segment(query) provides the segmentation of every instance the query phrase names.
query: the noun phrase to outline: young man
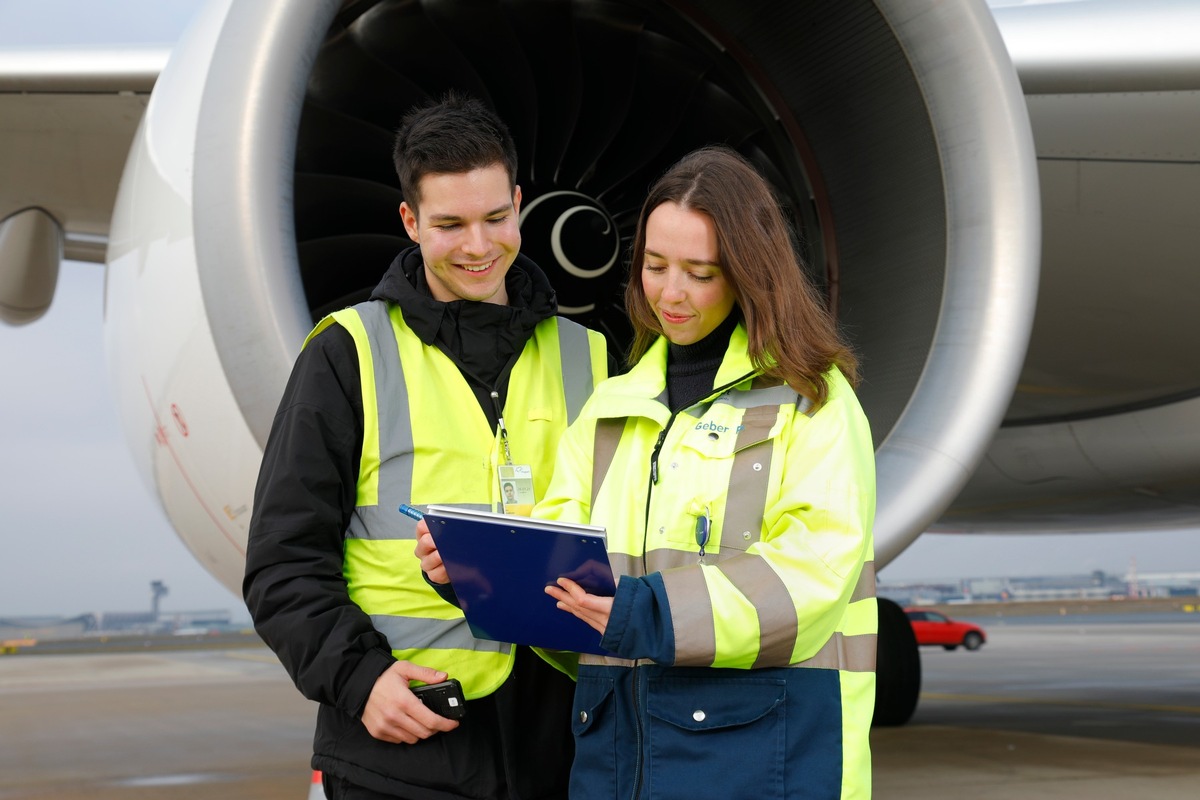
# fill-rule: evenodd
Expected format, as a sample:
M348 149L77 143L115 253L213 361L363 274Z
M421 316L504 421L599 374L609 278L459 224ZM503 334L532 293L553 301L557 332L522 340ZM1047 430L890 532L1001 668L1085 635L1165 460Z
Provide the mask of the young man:
M494 508L503 504L499 467L529 469L538 499L549 482L557 439L607 370L603 337L556 316L555 293L542 272L521 254L515 145L503 124L479 102L453 95L407 115L396 137L395 162L404 198L399 212L414 246L399 254L368 301L318 322L295 365L264 453L249 536L244 595L260 635L276 653L303 695L320 703L312 764L323 773L329 798L403 797L409 800L565 798L572 749L569 722L571 679L528 649L474 639L459 611L439 598L423 577L413 555L415 522L397 511L398 504L458 504ZM430 683L458 678L467 698L467 716L459 722L436 715L410 691L410 681Z

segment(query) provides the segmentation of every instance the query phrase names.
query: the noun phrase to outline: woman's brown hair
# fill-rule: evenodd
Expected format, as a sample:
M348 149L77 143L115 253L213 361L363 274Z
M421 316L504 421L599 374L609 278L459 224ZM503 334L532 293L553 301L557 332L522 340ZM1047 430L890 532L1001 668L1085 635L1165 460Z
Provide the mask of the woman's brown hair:
M634 329L629 362L636 362L663 331L643 291L641 276L645 247L645 226L651 211L667 201L707 215L714 221L723 273L732 288L748 333L750 361L767 376L779 378L819 407L827 399L828 389L824 374L836 365L854 386L858 383L858 360L839 334L830 313L803 272L782 213L768 184L745 158L725 146L710 146L694 151L675 164L653 185L640 213L631 256L630 276L625 295L626 310Z

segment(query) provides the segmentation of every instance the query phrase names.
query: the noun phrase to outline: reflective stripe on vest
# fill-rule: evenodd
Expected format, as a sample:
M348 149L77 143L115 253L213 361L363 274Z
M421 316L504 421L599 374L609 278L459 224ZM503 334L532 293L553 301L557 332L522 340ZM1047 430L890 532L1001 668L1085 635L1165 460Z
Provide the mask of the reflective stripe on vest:
M331 316L354 335L362 365L365 348L359 342L365 340L373 368L368 378L368 370L359 369L364 378L364 441L360 488L348 535L352 538L414 539L416 522L396 512L395 505L411 497L414 443L407 389L393 320L385 310L395 307L378 302L370 302L335 312ZM562 382L569 423L575 419L594 389L587 329L569 320L558 318L559 351L563 369ZM455 506L487 511L492 507L487 503L446 503ZM386 486L379 485L383 472L381 462L387 461ZM380 497L403 498L394 504L379 502ZM379 418L379 408L387 409L386 420ZM367 391L373 399L368 412Z
M563 387L568 415L568 424L574 421L593 392L594 384L591 368L590 348L587 328L566 318L558 318L558 332L560 356L563 375Z

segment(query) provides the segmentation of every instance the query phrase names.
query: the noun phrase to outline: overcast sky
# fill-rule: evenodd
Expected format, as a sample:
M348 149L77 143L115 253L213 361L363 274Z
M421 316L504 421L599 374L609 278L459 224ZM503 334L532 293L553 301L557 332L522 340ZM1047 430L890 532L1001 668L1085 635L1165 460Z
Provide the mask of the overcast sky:
M241 601L200 567L171 529L155 498L135 470L119 424L103 354L102 314L103 265L64 263L57 293L48 315L33 324L14 328L0 325L0 511L0 545L0 617L150 609L150 581L164 580L170 592L162 603L163 610L230 609L238 620L246 617ZM1021 537L925 536L880 574L883 581L1082 573L1097 569L1123 574L1135 558L1139 571L1200 570L1200 533ZM0 46L14 44L172 41L198 0L147 0L116 3L0 0ZM132 9L117 20L112 7ZM65 18L75 23L69 30L57 22Z

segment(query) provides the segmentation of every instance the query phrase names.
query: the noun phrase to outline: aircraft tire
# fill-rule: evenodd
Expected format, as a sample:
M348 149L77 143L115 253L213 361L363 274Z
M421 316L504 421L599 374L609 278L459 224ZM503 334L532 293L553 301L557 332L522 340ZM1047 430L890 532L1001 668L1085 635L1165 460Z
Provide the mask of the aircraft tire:
M895 602L878 597L878 632L876 701L872 727L893 727L906 724L916 709L921 683L921 664L916 639L911 626L902 608Z

